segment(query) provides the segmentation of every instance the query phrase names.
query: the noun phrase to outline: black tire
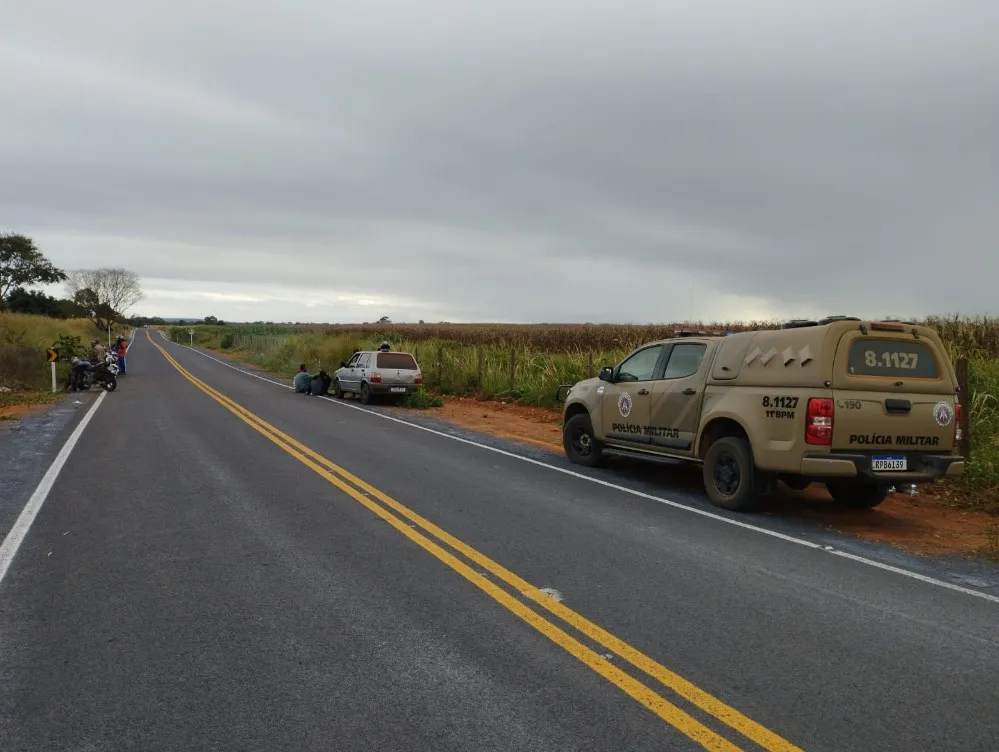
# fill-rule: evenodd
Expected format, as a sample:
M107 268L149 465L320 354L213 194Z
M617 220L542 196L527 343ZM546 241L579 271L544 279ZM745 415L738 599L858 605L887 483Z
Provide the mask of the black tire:
M887 496L887 486L873 483L850 481L833 481L826 484L828 491L836 503L853 509L871 509L881 504Z
M365 405L370 404L372 400L372 396L369 385L365 382L362 382L359 394L360 402Z
M113 375L101 382L102 388L107 392L112 392L116 389L117 385L117 379Z
M590 417L587 413L580 413L570 418L566 423L563 429L563 445L566 456L572 463L592 467L600 464L602 457L602 446L595 438Z
M703 468L703 478L706 492L709 499L714 505L732 511L751 511L756 507L759 497L760 475L755 467L750 446L746 440L739 437L728 436L719 439L712 443L705 456Z
M340 383L338 379L334 379L333 384L333 390L334 396L338 399L344 399L344 393L341 387Z

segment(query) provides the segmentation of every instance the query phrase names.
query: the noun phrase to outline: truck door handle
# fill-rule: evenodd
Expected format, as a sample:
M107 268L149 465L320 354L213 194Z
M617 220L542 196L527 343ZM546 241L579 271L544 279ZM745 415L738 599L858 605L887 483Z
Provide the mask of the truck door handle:
M911 410L911 403L909 400L901 399L892 399L890 398L885 400L886 411L890 414L908 414Z
M649 394L649 390L644 388L637 392L638 395L647 395Z
M682 394L687 395L692 395L696 394L696 390L692 388L688 388L684 390L683 390Z

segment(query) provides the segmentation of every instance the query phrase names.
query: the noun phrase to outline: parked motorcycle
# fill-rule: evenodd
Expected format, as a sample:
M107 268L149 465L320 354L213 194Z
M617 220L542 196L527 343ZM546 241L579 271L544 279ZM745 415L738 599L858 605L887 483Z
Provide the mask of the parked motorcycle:
M116 377L120 370L118 363L118 356L109 350L105 355L105 363L107 364L108 370Z
M116 390L118 368L116 364L106 357L104 362L95 365L85 360L75 357L71 360L71 370L66 389L70 390L75 382L77 390L87 391L91 386L97 385L109 392Z

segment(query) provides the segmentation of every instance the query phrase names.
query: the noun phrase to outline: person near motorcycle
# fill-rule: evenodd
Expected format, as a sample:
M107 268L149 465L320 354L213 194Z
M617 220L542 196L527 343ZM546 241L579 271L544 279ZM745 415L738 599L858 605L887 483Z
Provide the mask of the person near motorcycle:
M85 374L92 367L90 362L84 359L74 356L71 360L71 367L66 386L66 391L78 391L82 388L81 384Z
M115 351L118 357L118 364L120 372L120 375L127 375L126 364L126 356L128 345L124 337L119 336L115 344Z
M93 354L91 358L91 362L96 365L105 361L106 353L106 348L102 345L98 339L93 339L91 343Z

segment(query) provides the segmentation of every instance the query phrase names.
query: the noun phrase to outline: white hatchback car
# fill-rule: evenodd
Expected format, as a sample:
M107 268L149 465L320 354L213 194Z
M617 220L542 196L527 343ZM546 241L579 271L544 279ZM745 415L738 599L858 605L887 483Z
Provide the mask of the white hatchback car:
M369 404L374 396L389 396L400 400L422 388L422 373L414 356L406 352L376 350L355 352L348 362L340 362L340 367L333 375L332 389L337 398L343 398L346 393L356 394L363 404Z

